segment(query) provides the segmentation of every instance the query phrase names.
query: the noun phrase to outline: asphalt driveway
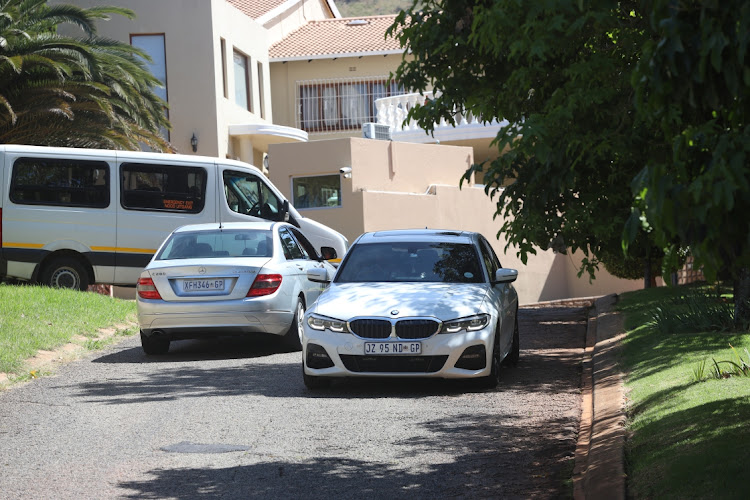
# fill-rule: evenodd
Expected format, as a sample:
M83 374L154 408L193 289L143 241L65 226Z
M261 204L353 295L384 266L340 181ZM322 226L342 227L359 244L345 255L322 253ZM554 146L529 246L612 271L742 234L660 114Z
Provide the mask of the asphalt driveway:
M177 342L166 356L146 358L135 337L61 368L55 375L0 393L0 490L2 498L350 498L354 496L373 498L556 498L572 491L562 482L571 475L581 408L580 373L586 327L586 309L561 308L521 309L521 361L517 368L505 369L499 389L483 393L463 382L397 380L346 381L312 394L302 384L299 352L284 352L277 343L262 338Z

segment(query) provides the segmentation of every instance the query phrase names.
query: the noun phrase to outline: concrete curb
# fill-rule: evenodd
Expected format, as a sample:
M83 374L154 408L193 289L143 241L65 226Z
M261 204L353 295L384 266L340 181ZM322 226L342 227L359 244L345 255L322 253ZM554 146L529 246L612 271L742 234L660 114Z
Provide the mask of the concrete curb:
M623 377L617 362L624 335L623 317L613 308L618 297L613 294L596 299L589 312L582 378L582 411L579 435L575 456L575 465L573 479L575 500L604 499L624 500L625 496L624 450L625 436L625 423Z

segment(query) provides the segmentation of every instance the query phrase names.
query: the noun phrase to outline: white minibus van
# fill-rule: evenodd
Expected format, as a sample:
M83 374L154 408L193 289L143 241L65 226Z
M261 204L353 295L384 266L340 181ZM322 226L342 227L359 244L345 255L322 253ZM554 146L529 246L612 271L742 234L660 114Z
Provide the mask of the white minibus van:
M239 161L196 156L124 151L8 145L0 146L0 280L11 278L59 287L82 289L93 283L133 286L156 250L170 232L181 225L209 222L285 220L297 226L325 258L335 261L345 253L348 243L343 235L298 213L271 182L255 167Z

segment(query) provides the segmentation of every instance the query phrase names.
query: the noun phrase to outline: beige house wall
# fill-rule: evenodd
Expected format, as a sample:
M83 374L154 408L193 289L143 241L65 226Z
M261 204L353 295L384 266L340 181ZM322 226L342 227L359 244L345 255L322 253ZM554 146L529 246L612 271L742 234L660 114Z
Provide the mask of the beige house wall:
M577 274L584 256L583 252L579 250L570 256L561 256L566 258L566 271L570 285L569 292L572 296L576 297L595 296L612 293L610 290L616 289L617 293L636 290L643 288L643 280L624 280L613 276L606 271L602 265L599 266L600 270L596 274L596 278L590 283L586 272L581 278L577 278ZM657 283L661 287L664 283L660 278Z
M468 163L472 162L472 149L464 147L402 143L353 138L304 143L272 145L269 151L271 181L290 199L292 177L339 173L340 168L350 166L352 170L350 179L341 178L342 207L335 208L299 209L300 213L338 230L352 242L363 232L391 229L424 228L454 229L480 232L490 241L505 267L519 269L519 278L515 284L522 304L565 298L599 295L636 289L641 286L640 281L620 280L601 270L593 284L589 284L587 277L577 278L576 273L582 256L578 254L571 256L538 250L537 255L531 255L524 266L512 248L505 252L506 241L495 237L502 221L492 218L496 205L484 192L483 186L457 185Z
M377 77L387 76L397 68L402 58L402 54L391 54L384 56L345 57L337 59L315 59L307 61L271 62L271 84L274 88L272 97L275 123L284 126L296 127L296 85L298 81L312 80ZM361 137L361 129L330 133L310 133L309 137L311 141L315 140L345 137Z
M167 85L170 121L173 127L169 139L180 153L193 154L190 140L194 133L198 141L198 150L195 154L222 157L229 155L253 163L254 154L252 145L239 140L230 141L228 131L229 124L272 123L271 83L268 56L268 35L264 28L223 0L118 0L114 2L99 0L55 0L50 3L70 3L83 7L116 4L133 10L138 16L133 20L120 16L112 16L110 20L97 22L98 34L130 44L130 36L137 34L164 34L167 70ZM252 113L236 105L234 101L233 51L235 47L250 58L251 92L253 103ZM260 84L258 78L258 61L264 66L264 93L265 119L260 119ZM227 97L224 97L224 84L221 60L221 37L226 41ZM66 27L64 32L80 36L76 28Z
M215 128L217 108L216 95L213 79L214 45L211 27L206 25L206 20L211 18L213 5L217 0L207 2L201 0L117 0L116 5L134 10L138 16L133 20L114 14L109 21L97 21L98 34L130 44L130 36L138 34L164 34L167 69L167 84L170 120L173 126L170 136L171 143L182 153L192 153L190 142L193 133L200 137L200 154L215 155L219 149ZM92 0L55 0L49 3L71 3L83 7L113 4L110 2ZM82 33L75 28L66 25L63 32L76 35ZM185 85L186 80L192 84Z
M268 51L270 40L266 31L262 26L254 22L235 8L223 0L212 0L216 5L215 15L213 19L213 29L217 33L215 43L217 56L215 60L220 61L221 48L219 38L226 40L228 97L221 100L223 109L221 117L224 124L258 123L269 123L273 122L270 80L270 68L268 58ZM249 112L236 104L234 100L235 88L233 74L233 49L248 56L250 62L252 105L253 112ZM264 79L263 84L265 100L261 104L260 97L260 83L258 77L258 63L263 64ZM217 71L216 80L218 84L216 90L217 95L223 96L221 64L216 64ZM261 118L261 105L265 107L265 119Z

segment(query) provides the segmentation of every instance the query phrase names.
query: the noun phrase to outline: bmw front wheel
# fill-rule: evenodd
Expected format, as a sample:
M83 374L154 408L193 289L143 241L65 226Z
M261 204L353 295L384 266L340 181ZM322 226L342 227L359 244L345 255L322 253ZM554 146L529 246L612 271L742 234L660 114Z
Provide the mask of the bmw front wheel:
M500 377L500 367L501 363L500 361L499 328L498 326L495 333L493 343L493 350L491 360L491 370L490 374L478 380L478 385L484 389L493 389L498 386Z

